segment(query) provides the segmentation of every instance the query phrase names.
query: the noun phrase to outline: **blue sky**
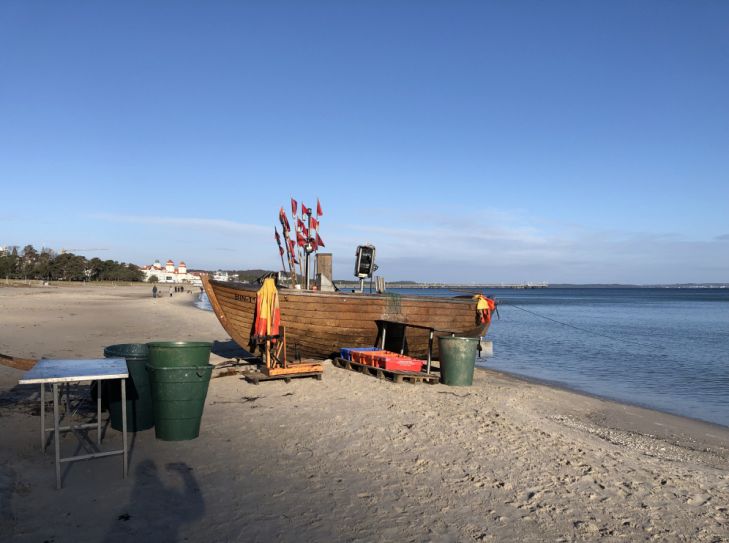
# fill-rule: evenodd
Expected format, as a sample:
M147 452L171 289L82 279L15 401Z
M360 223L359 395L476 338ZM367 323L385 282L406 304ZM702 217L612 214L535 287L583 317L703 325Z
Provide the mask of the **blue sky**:
M729 282L729 3L720 1L562 2L53 2L5 1L0 4L0 244L75 249L81 254L145 264L157 259L185 260L190 268L272 268L280 264L273 236L278 209L292 196L310 206L320 197L323 209L321 236L334 256L335 278L351 277L355 246L367 242L377 245L380 273L388 279L479 282Z

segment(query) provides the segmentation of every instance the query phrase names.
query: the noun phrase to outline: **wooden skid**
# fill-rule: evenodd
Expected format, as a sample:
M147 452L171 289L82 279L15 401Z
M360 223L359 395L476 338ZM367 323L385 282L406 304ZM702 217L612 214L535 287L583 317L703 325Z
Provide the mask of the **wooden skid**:
M263 367L262 372L271 377L281 375L290 375L302 373L319 373L323 372L323 367L321 363L303 363L299 364L292 364L285 368L278 367L270 368Z
M287 384L294 378L313 377L318 380L322 379L323 374L320 370L315 372L297 373L285 374L267 375L261 372L248 372L243 378L247 381L256 385L261 381L275 380L279 380L283 379Z
M37 362L37 360L31 359L27 359L14 357L6 355L0 353L0 364L13 368L25 371L29 370L33 368Z
M333 358L332 363L337 367L366 374L375 377L392 381L396 383L408 382L413 384L422 383L435 384L439 382L439 376L425 373L388 370L377 367L361 364L340 358Z

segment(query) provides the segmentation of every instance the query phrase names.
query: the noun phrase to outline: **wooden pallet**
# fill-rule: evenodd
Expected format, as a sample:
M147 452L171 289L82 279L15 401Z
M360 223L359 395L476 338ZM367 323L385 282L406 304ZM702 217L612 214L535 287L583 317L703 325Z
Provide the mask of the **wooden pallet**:
M435 384L439 382L439 377L438 375L415 372L388 370L377 367L362 364L340 358L334 358L332 362L334 366L344 369L355 371L376 377L379 379L388 380L398 383L408 382L413 384L422 383Z
M0 353L0 364L13 368L25 371L32 369L36 365L37 360L33 359L27 359L14 357L6 355Z
M284 380L287 384L294 378L313 377L318 380L322 380L323 373L320 371L283 374L266 375L266 374L259 371L247 372L242 378L256 386L260 381L277 380Z

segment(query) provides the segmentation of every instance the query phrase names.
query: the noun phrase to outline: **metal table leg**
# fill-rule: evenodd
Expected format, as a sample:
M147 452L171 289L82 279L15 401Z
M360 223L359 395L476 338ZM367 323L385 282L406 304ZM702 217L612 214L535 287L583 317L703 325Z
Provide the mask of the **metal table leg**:
M64 418L68 417L69 421L69 424L71 424L71 417L72 415L70 401L70 383L66 382L65 385L65 414Z
M59 418L59 392L57 383L53 383L52 387L53 389L54 411L54 432L56 479L57 489L61 489L61 479L60 456L60 441Z
M40 410L41 430L41 448L43 454L45 452L46 444L46 439L45 416L45 384L41 382L40 387L40 404L41 412Z
M126 379L122 378L121 381L122 416L123 447L123 477L127 478L128 463L127 440L127 414L126 391Z
M427 367L426 372L428 375L431 373L432 351L433 347L434 331L431 329L429 332L428 350L427 357Z
M102 385L102 381L97 379L97 445L101 445L101 405Z

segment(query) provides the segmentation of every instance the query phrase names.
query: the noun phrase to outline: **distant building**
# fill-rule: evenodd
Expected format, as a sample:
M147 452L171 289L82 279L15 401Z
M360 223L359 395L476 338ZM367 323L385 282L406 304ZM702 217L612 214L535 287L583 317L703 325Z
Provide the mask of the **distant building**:
M231 276L225 271L223 271L219 270L213 274L213 279L219 281L229 281L231 280Z
M154 264L146 266L140 268L145 275L145 281L149 281L152 277L156 277L159 283L187 283L201 286L202 282L198 274L194 272L188 272L184 261L180 261L179 265L176 268L174 263L171 259L166 262L164 267L160 264L159 260L155 260Z

